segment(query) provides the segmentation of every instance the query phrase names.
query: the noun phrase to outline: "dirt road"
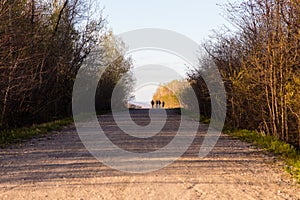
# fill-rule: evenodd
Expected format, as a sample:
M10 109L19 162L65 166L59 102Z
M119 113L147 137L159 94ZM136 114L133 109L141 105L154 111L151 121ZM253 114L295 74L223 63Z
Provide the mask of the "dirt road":
M282 168L279 162L274 163L275 158L243 142L231 138L222 134L217 144L211 153L205 158L198 158L198 153L207 125L201 125L196 138L186 153L175 162L168 166L157 171L146 173L125 173L110 168L102 164L89 153L84 147L75 130L74 126L67 127L63 131L56 133L51 133L45 137L34 139L23 144L10 147L6 149L1 149L0 156L0 199L108 199L181 199L288 199L300 199L300 188ZM111 115L104 115L99 118L103 123L103 129L108 128L113 135L113 142L124 148L129 147L135 151L147 151L147 148L159 148L169 143L174 135L168 126L152 140L141 140L127 142L128 136L119 133ZM143 111L132 111L131 115L137 124L143 125L149 123L147 112ZM176 113L169 111L168 115L169 125L173 128L177 126L179 118Z

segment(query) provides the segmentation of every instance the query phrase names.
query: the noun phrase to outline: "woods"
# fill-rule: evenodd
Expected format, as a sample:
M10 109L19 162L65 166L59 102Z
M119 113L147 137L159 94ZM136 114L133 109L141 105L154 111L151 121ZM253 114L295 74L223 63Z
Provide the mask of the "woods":
M100 66L108 67L99 82L96 97L96 111L109 110L111 106L111 96L115 87L120 80L132 67L132 60L124 55L125 46L121 41L114 37L113 32L106 28L107 21L100 14L94 16L91 1L79 0L50 1L30 0L2 0L0 6L0 128L4 129L44 122L71 116L72 90L76 75L86 58L96 49L97 53L95 57ZM201 74L205 73L213 80L214 74L210 70L213 64L220 70L227 93L227 114L226 123L234 128L256 130L262 134L272 136L300 147L300 16L300 0L248 0L224 5L224 12L228 20L235 28L215 31L211 38L202 45L206 52L199 57L199 66L188 73L188 80L197 95L201 114L207 117L211 116L210 94ZM166 102L166 107L178 107L180 102L189 105L189 88L179 81L174 81L159 88L153 98L162 100ZM119 103L122 104L131 97L132 86L135 82L129 74L118 86Z
M179 108L183 106L184 105L180 105L184 102L181 99L182 96L181 91L185 89L188 83L185 81L174 80L169 83L165 84L161 84L158 88L153 96L153 99L156 100L164 101L165 103L165 107L168 108Z
M102 45L110 38L115 37L106 29L106 20L98 12L96 17L93 13L93 6L90 1L80 0L49 1L31 0L5 0L0 2L0 115L0 128L10 128L53 120L71 116L72 91L73 85L77 72L85 59L93 49ZM110 77L115 74L123 74L129 70L131 64L122 57L122 61L116 62L111 66L112 70L105 77ZM116 44L111 44L109 48L98 56L101 60L107 59L110 55L110 51L117 48ZM116 81L111 81L107 84L113 85ZM107 91L108 95L112 91Z
M224 82L227 94L227 117L226 122L233 128L257 130L264 135L270 135L295 145L300 146L300 70L300 4L299 0L250 0L239 3L228 3L224 8L227 18L234 26L236 30L227 29L218 31L203 45L206 52L200 59L200 67L189 72L189 80L197 92L200 103L210 98L205 84L199 75L199 70L209 71L207 63L211 62L218 67ZM205 114L209 116L210 109L206 110Z

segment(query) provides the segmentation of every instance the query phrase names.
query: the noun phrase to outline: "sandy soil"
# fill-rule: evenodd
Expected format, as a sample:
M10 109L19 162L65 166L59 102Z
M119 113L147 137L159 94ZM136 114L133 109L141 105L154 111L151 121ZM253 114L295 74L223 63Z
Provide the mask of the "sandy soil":
M127 173L118 171L105 166L96 159L85 149L76 132L74 126L66 127L63 131L52 133L42 138L36 138L23 144L13 146L9 148L0 150L0 199L106 199L184 199L300 199L300 187L283 169L282 163L272 156L243 142L231 138L226 135L222 135L212 152L205 159L197 156L206 129L206 125L201 125L196 138L186 153L175 162L168 166L157 171L146 173ZM164 145L175 135L170 134L170 128L166 128L152 140L148 140L145 145L139 139L134 149L137 150L160 145L148 145L162 140ZM148 117L146 111L133 111L132 116L138 124L147 123ZM117 128L110 115L106 115L99 118L106 122L101 125L106 126L112 131ZM176 127L178 123L178 115L170 112L168 118L170 127ZM114 144L126 144L121 147L126 149L128 136L114 137ZM130 148L135 144L133 140L130 144ZM169 134L166 140L165 133Z

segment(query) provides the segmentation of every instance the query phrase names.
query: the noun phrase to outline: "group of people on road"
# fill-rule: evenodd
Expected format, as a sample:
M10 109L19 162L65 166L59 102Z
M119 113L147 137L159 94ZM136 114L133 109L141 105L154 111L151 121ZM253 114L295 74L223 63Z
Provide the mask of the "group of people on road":
M154 103L155 105L155 107L158 108L164 108L165 106L165 102L163 101L161 102L160 100L156 100L155 103L153 99L151 102L152 108L154 108Z

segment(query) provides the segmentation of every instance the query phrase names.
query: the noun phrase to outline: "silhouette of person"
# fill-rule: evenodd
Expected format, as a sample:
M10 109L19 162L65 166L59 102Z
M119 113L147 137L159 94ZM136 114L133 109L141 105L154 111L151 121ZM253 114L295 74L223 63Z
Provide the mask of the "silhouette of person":
M151 103L153 109L154 106L154 101L152 99Z
M165 104L164 100L162 103L162 108L164 108Z
M158 108L158 100L156 100L156 108Z
M160 108L161 103L160 99L158 102L159 108Z

